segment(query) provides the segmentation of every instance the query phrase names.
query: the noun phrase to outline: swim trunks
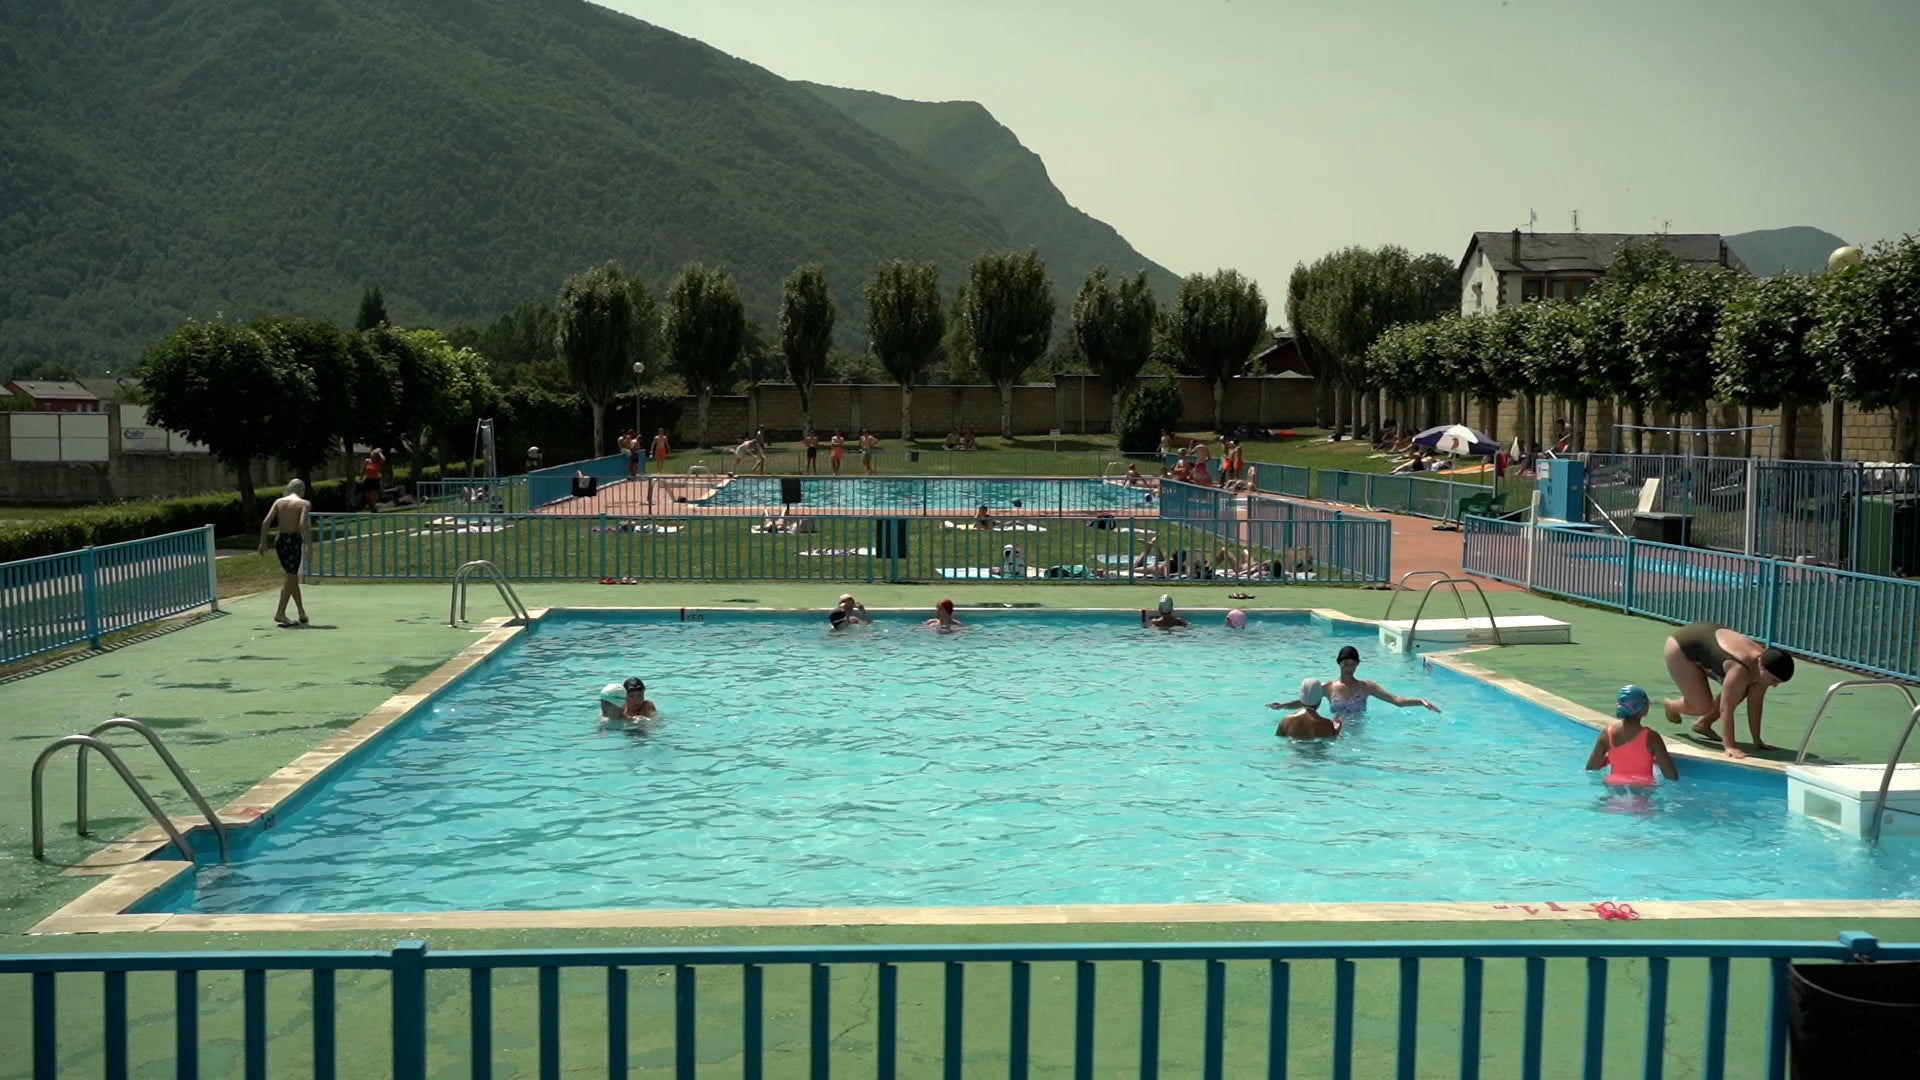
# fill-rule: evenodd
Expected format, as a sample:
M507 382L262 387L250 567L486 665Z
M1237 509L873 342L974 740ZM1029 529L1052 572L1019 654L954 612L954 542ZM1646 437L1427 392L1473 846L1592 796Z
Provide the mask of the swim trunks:
M303 536L296 532L282 532L277 535L275 542L275 550L284 571L288 574L296 574L300 572L302 560Z

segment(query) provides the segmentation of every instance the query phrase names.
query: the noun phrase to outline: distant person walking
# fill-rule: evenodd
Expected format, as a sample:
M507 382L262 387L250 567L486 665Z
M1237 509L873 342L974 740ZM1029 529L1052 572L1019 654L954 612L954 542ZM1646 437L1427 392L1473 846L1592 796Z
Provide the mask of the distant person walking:
M659 428L652 441L651 450L656 472L664 471L665 465L670 452L669 439L665 428Z
M296 606L299 625L309 624L299 582L306 549L312 542L310 516L311 504L304 498L305 484L297 478L288 481L283 495L272 504L262 522L258 555L266 555L269 530L275 531L274 548L285 575L274 620L280 626L292 626L286 617L289 600Z
M384 453L378 448L374 448L369 453L362 464L362 477L358 486L365 508L371 512L377 510L385 463Z

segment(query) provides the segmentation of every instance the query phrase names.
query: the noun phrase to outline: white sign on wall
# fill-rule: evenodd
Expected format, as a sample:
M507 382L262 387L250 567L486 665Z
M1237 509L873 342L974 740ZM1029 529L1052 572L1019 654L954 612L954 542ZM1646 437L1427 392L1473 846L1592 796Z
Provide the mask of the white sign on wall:
M207 448L202 444L193 442L178 433L149 423L145 407L140 405L123 404L119 406L121 425L121 443L124 453L207 453Z
M46 413L12 413L9 427L12 459L18 461L53 462L103 462L108 460L109 441L108 416L98 413Z

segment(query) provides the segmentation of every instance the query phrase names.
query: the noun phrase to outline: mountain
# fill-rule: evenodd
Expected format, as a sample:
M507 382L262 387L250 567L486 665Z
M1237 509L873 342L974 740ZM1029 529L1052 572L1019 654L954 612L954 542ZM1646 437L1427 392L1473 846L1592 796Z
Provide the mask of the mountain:
M804 82L799 83L869 129L884 136L957 180L1005 221L1011 235L1041 251L1066 307L1087 275L1101 264L1126 275L1144 269L1157 296L1165 303L1177 292L1180 277L1142 255L1112 227L1074 207L1052 182L1043 161L981 105L971 101L925 102L898 99L869 91Z
M1774 276L1783 274L1808 275L1823 273L1832 252L1848 243L1840 237L1813 227L1795 226L1776 229L1750 231L1725 237L1730 249L1756 276Z
M889 258L934 260L951 290L979 252L1036 245L1051 260L1053 239L1011 224L952 175L791 82L692 40L579 0L141 0L105 5L73 0L0 5L0 320L0 372L18 361L56 361L84 370L125 370L151 341L189 317L249 317L266 312L350 319L364 287L378 283L396 323L443 326L491 319L525 300L553 298L566 275L612 257L661 288L689 260L728 266L740 281L751 315L767 328L776 324L780 281L801 261L823 262L837 293L843 341L862 340L863 281ZM1077 247L1054 269L1066 304L1078 282L1064 271L1082 258Z

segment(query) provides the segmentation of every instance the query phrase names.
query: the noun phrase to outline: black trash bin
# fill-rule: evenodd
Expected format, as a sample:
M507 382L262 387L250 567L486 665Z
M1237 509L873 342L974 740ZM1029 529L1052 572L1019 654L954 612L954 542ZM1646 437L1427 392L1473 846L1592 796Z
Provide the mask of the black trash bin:
M1871 1077L1920 1076L1920 962L1792 965L1790 976L1790 1075L1796 1080L1866 1080Z

